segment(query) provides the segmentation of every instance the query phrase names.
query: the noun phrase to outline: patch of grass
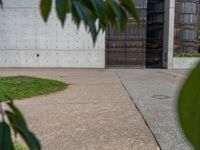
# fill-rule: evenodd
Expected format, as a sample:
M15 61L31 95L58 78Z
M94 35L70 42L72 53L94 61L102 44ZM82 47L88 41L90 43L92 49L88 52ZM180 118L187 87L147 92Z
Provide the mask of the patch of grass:
M14 76L12 77L0 77L0 101L5 101L9 100L9 98L13 100L18 99L30 98L31 97L41 95L45 95L54 92L63 90L67 88L68 86L68 84L59 81L44 79L34 77L22 76Z
M14 149L17 150L29 150L27 146L26 145L21 143L17 141L12 142L14 143Z
M179 53L174 53L174 57L200 57L200 53L196 53L184 52L177 52Z

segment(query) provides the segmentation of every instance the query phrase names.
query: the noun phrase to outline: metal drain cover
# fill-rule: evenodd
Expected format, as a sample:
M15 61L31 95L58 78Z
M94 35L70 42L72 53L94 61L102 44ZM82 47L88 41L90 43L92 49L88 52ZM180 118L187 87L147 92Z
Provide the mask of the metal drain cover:
M153 95L152 98L159 99L168 99L172 97L165 95L164 95Z

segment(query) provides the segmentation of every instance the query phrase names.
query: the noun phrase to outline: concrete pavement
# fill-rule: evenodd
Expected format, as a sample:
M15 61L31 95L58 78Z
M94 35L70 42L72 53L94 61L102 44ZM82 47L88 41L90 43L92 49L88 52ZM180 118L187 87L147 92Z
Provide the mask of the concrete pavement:
M190 150L191 148L182 135L178 123L176 114L176 100L177 94L182 83L187 74L188 70L149 70L151 69L139 70L136 69L132 70L114 70L118 75L126 88L130 94L134 102L143 115L145 120L156 138L162 150Z
M138 111L115 73L110 70L87 70L53 69L21 69L18 68L14 69L0 69L0 76L15 75L25 75L41 77L58 80L72 84L64 91L44 96L35 97L28 99L17 101L16 102L24 114L31 130L33 130L41 141L44 150L155 150L159 149L157 144L149 129L145 123L141 115Z

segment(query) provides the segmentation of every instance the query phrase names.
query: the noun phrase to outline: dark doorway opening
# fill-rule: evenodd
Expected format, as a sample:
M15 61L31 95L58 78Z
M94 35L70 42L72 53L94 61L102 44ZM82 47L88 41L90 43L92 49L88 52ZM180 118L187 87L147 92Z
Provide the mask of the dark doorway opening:
M164 0L148 0L147 11L147 32L146 51L146 67L151 68L160 68L162 67L163 51L163 46L164 20Z

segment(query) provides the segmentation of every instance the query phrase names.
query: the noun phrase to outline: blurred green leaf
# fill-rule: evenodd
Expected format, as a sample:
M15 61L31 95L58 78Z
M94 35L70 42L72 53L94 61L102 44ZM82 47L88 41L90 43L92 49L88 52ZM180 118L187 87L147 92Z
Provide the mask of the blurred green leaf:
M191 73L185 82L180 92L178 99L178 113L181 125L184 133L196 150L200 150L200 62L197 66Z
M91 0L91 2L94 8L97 15L101 20L105 14L104 13L104 2L100 0Z
M135 6L132 1L133 0L119 0L121 5L122 5L125 10L129 12L134 19L135 19L138 24L140 23L140 19L138 14L137 11L136 7Z
M28 128L26 124L26 122L22 114L16 106L11 102L12 103L7 103L11 111L5 111L5 113L7 116L10 122L10 124L15 132L21 136L29 148L31 150L40 150L41 148L40 149L40 144L36 137L34 135Z
M56 0L56 7L57 15L60 20L62 24L63 27L64 25L64 24L66 17L66 13L67 13L69 8L68 4L69 4L68 0Z
M116 22L116 18L114 10L112 6L112 3L109 1L105 1L105 12L106 16L105 17L107 18L104 18L105 22L106 22L105 27L108 25L115 26L117 27L118 23Z
M116 22L120 29L123 30L127 27L126 26L128 19L125 12L124 11L118 4L116 1L110 1L110 5L114 12L116 17Z
M22 125L23 123L26 127L26 123L24 117L17 107L16 107L12 101L8 103L7 104L12 111L14 112L15 116L21 123Z
M25 123L20 121L20 117L19 119L18 116L13 112L7 111L5 112L9 120L11 125L17 134L19 134L23 139L29 148L31 150L39 150L41 149L39 141L37 139L33 133L28 129L26 124Z
M0 122L0 150L14 150L14 148L11 137L11 132L9 127L8 124L7 124L4 122Z
M39 150L41 149L39 141L37 139L33 133L26 128L20 127L22 126L17 126L17 129L19 133L22 137L25 142L29 148L31 150Z
M46 21L47 21L50 14L51 9L52 5L52 0L41 0L40 5L40 9L41 15L46 23Z
M56 0L56 9L57 15L63 27L65 22L66 16L67 14L71 14L73 22L79 27L81 22L83 22L86 28L91 34L94 44L95 42L97 37L101 30L103 33L109 25L116 28L121 30L125 30L127 25L128 19L128 14L130 14L135 19L138 24L140 20L136 9L132 0ZM42 7L41 8L42 15L45 21L47 20L50 10L50 5L45 6L45 3L50 0L42 0L41 3Z
M94 19L92 14L88 8L81 4L78 0L74 0L73 2L72 0L72 3L80 19L83 20L85 25L89 27L89 31L91 32L93 40L95 41L97 36L97 32L95 24L95 19Z

